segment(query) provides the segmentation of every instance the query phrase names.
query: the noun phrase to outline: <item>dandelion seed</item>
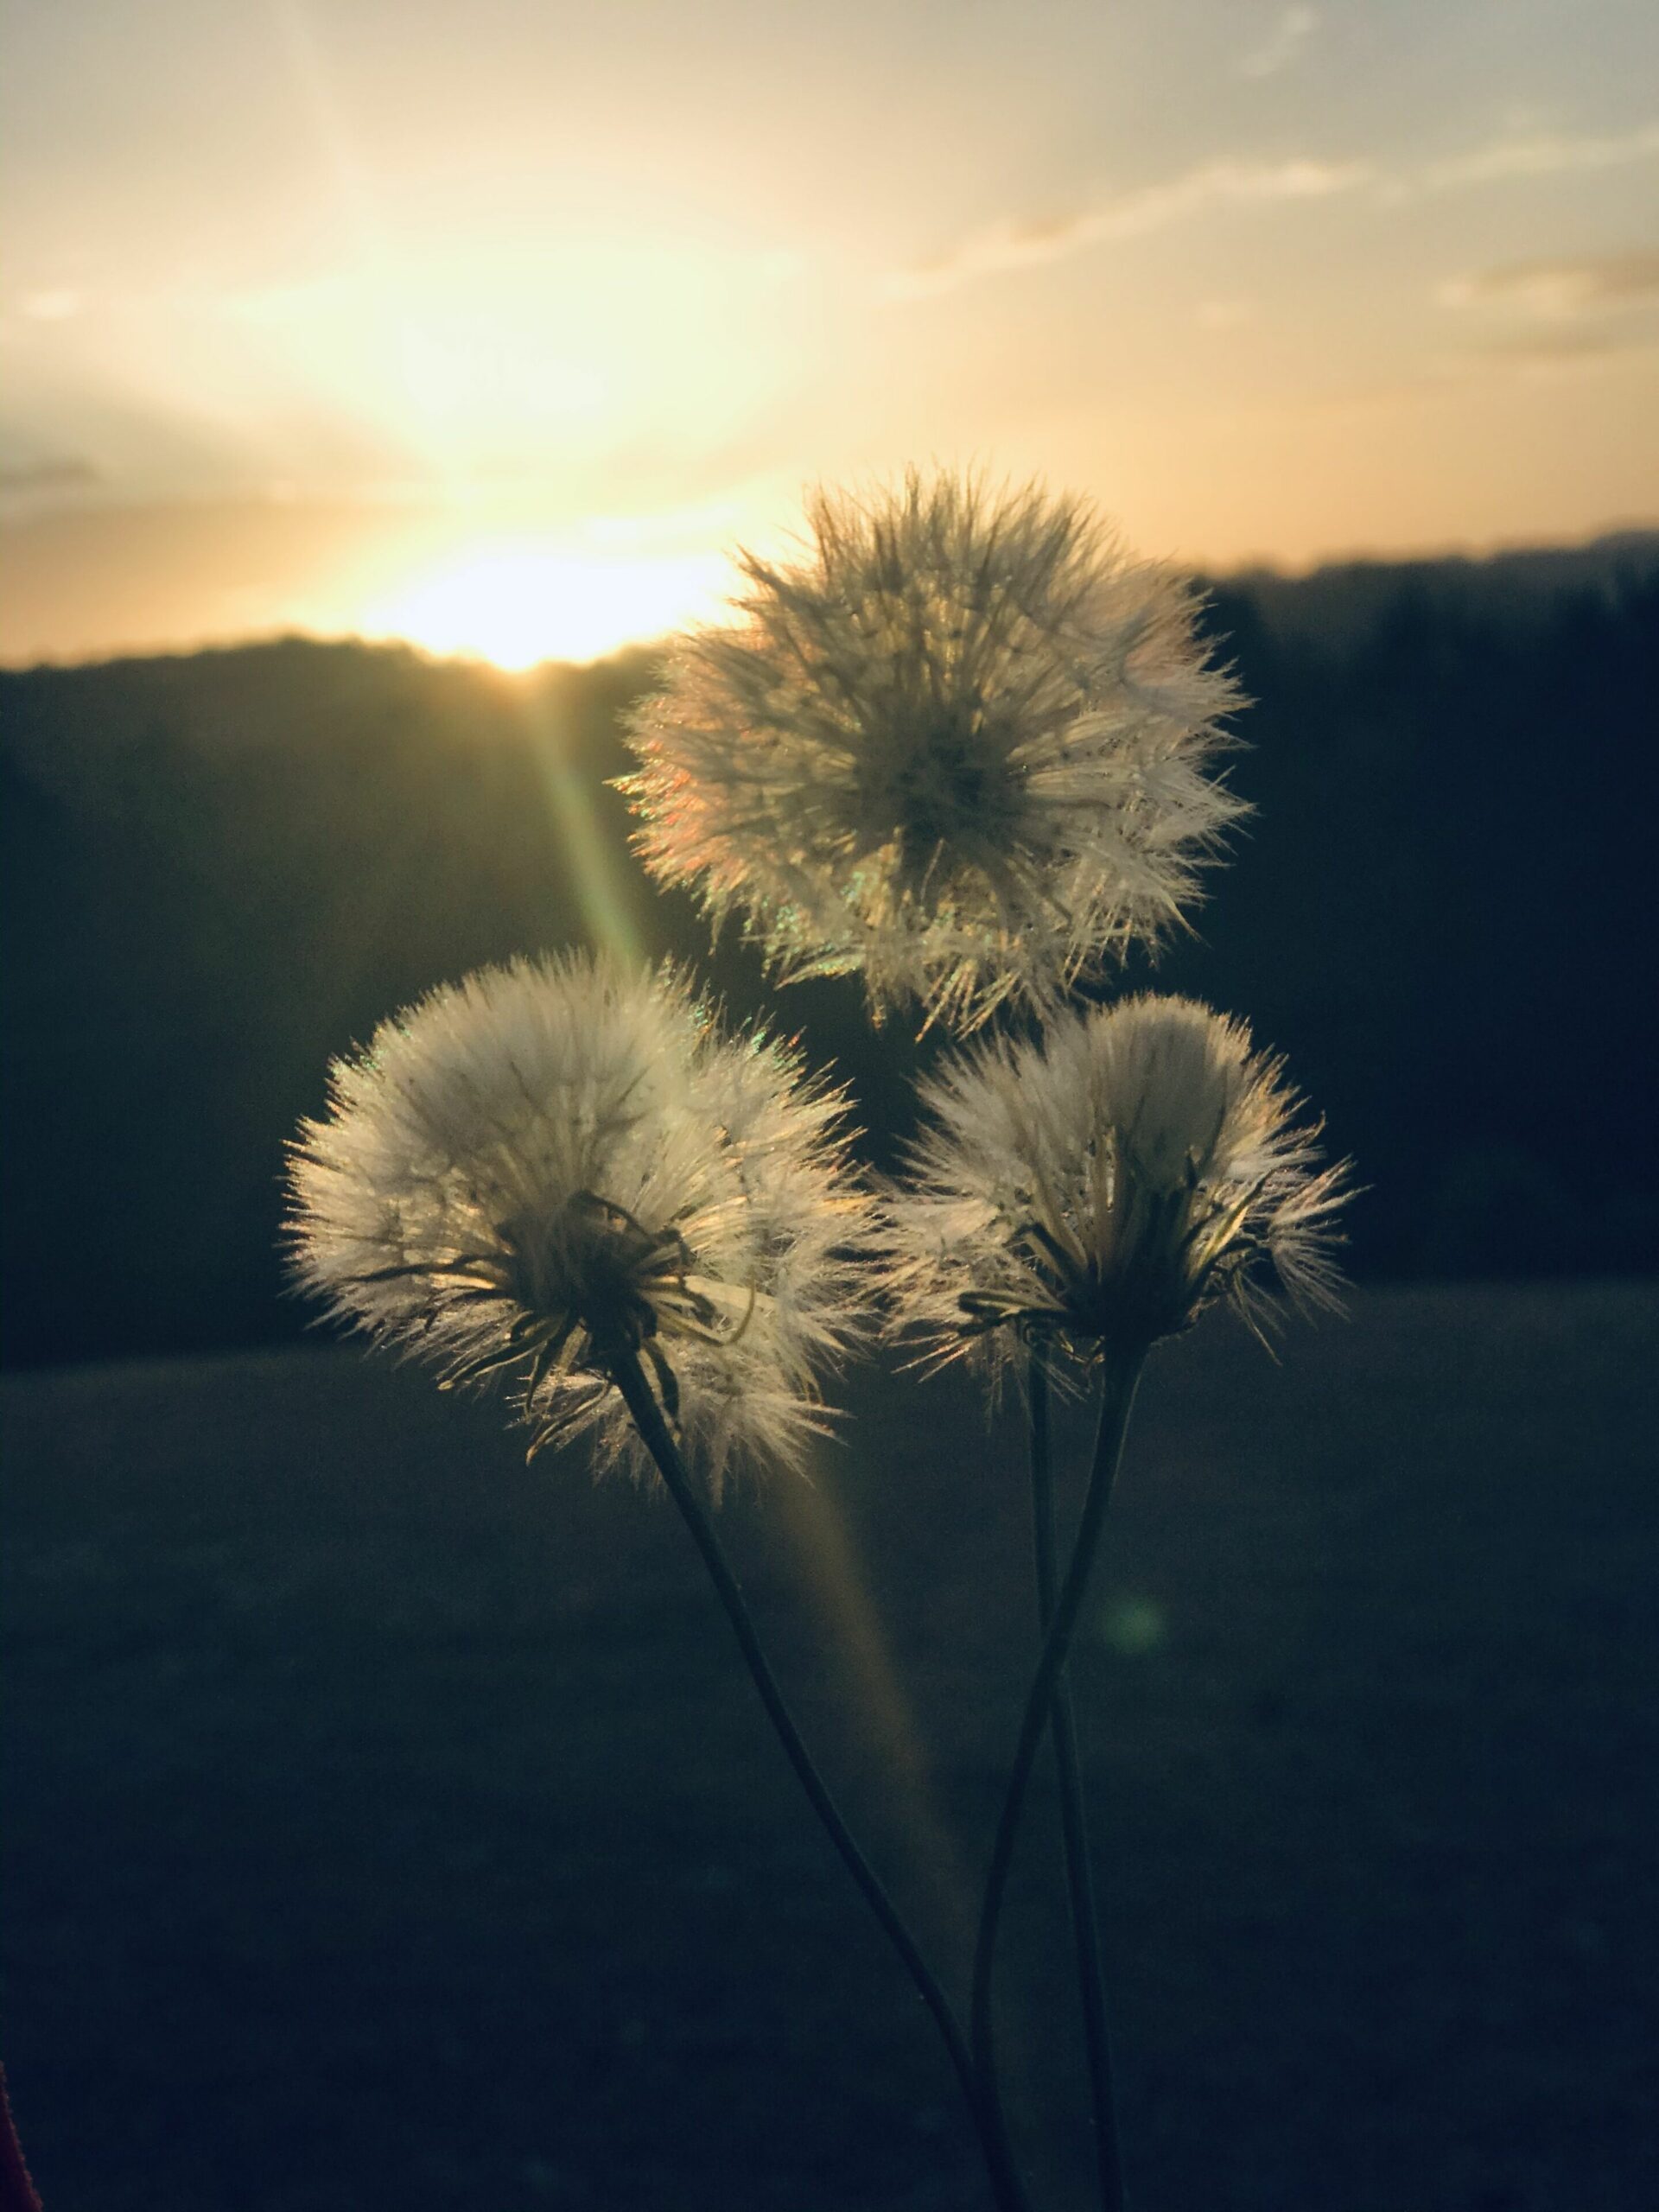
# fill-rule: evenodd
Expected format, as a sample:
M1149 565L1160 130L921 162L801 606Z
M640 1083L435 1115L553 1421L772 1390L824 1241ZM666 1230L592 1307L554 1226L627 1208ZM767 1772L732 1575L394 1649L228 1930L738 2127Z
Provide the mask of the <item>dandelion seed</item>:
M847 1175L842 1095L804 1076L793 1052L760 1036L726 1038L671 969L639 977L577 956L482 970L381 1025L365 1053L335 1063L327 1117L303 1124L293 1153L291 1239L297 1279L378 1340L435 1364L451 1388L499 1376L512 1383L536 1450L590 1436L601 1463L650 1461L612 1377L618 1360L643 1357L670 1423L716 1491L728 1468L797 1464L809 1436L825 1426L815 1376L855 1331L855 1250L867 1230L869 1205Z
M992 1040L965 1053L921 1087L926 1124L911 1148L909 1181L891 1196L888 1275L895 1330L920 1338L934 1364L976 1357L999 1382L1027 1336L1042 1332L1084 1361L1104 1352L1136 1358L1157 1338L1185 1328L1207 1304L1227 1296L1261 1332L1271 1315L1275 1286L1302 1304L1335 1304L1334 1216L1350 1193L1347 1164L1320 1167L1317 1125L1297 1124L1300 1101L1285 1084L1281 1062L1252 1052L1246 1027L1189 1001L1145 995L1109 1008L1065 1014L1039 1041Z
M1136 938L1154 939L1175 923L1241 804L1209 772L1226 741L1219 724L1241 697L1195 634L1196 598L1166 569L1130 559L1083 501L1027 489L991 497L971 480L909 474L901 491L865 501L820 493L808 509L812 543L794 566L741 556L741 622L692 632L632 727L640 770L623 782L644 822L636 842L654 874L696 887L715 923L738 910L786 977L861 970L874 1009L912 997L934 1019L974 1026L1007 999L1042 1006Z

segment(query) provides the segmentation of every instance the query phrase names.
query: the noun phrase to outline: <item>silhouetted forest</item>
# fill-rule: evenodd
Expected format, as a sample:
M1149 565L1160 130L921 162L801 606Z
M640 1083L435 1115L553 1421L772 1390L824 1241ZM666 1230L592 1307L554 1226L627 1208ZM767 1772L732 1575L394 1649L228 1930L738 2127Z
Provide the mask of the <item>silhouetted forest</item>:
M854 983L772 993L741 944L710 949L689 902L652 892L627 851L617 715L651 677L649 653L519 678L391 649L289 640L194 656L0 675L4 913L4 1357L12 1363L217 1347L296 1333L309 1317L283 1294L276 1244L283 1141L322 1102L325 1065L397 1005L483 961L607 934L692 960L739 1014L762 1008L850 1077L879 1159L906 1126L909 1077L936 1048L897 1027L873 1034ZM1331 1147L1353 1155L1369 1192L1354 1210L1352 1267L1363 1276L1528 1275L1649 1269L1659 1257L1659 1153L1653 1145L1648 1038L1655 1002L1651 903L1659 660L1659 537L1634 535L1571 553L1236 578L1214 588L1210 620L1253 700L1231 778L1258 810L1186 941L1158 961L1156 981L1245 1014L1326 1116Z

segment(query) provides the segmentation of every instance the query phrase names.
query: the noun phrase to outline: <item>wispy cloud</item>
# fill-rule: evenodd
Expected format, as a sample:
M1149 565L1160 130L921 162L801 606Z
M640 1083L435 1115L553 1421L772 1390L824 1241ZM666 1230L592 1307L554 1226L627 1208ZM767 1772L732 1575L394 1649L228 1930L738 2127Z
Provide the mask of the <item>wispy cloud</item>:
M1563 370L1597 364L1615 357L1659 351L1659 337L1650 332L1564 326L1510 334L1491 339L1476 349L1475 358L1484 362L1505 364L1518 368Z
M1007 217L969 235L934 260L891 272L882 284L888 298L913 301L935 297L979 278L1052 264L1098 244L1141 236L1230 206L1292 203L1366 190L1385 205L1506 181L1605 170L1659 158L1659 122L1618 134L1596 136L1535 135L1509 138L1408 171L1392 171L1374 160L1298 157L1273 162L1226 159L1200 165L1173 179L1128 190L1045 220Z
M1448 305L1514 308L1542 320L1566 320L1636 306L1659 298L1659 250L1507 264L1452 278L1441 288L1441 297Z
M74 457L0 462L0 494L16 496L82 489L99 481L99 473L87 461Z
M1586 135L1535 134L1508 138L1429 164L1414 178L1398 179L1394 190L1401 197L1416 191L1440 192L1495 181L1609 169L1659 157L1659 122L1619 134Z
M67 286L32 291L23 296L17 303L17 312L27 321L48 323L71 320L81 314L86 304L84 294Z
M1136 188L1058 218L1036 222L1006 219L964 238L952 251L931 263L892 274L885 287L891 297L911 299L935 296L981 276L1057 262L1095 244L1141 236L1227 205L1280 203L1324 198L1356 189L1371 181L1375 172L1366 162L1334 162L1300 157L1276 162L1222 161L1203 165L1165 182Z
M1278 73L1296 61L1319 25L1319 10L1307 4L1294 4L1284 7L1262 41L1243 55L1237 64L1238 73L1251 79L1264 79Z

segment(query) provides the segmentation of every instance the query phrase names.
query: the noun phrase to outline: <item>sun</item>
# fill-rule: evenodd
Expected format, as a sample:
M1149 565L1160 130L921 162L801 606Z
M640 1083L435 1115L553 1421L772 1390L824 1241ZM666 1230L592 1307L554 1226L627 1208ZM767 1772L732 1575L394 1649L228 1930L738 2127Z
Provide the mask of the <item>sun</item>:
M596 556L543 541L519 539L476 546L417 575L361 612L355 626L365 637L397 639L432 652L485 659L505 671L523 671L547 660L588 661L633 644L655 639L716 610L727 570L721 558L712 552L651 558Z

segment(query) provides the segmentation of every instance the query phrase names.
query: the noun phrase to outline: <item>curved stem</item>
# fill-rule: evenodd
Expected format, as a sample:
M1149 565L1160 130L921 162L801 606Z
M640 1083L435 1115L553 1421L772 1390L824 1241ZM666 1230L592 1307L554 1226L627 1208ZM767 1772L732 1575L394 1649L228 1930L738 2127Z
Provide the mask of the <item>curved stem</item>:
M0 2068L0 2212L41 2212L41 2202L23 2159L12 2117L3 2068Z
M940 2032L975 2122L999 2212L1030 2212L995 2102L984 2094L966 2040L948 1999L874 1869L852 1835L796 1727L760 1643L741 1592L635 1355L615 1355L610 1369L643 1440L685 1522L716 1589L760 1695L802 1786L849 1872L908 1971Z
M982 2089L995 2109L1000 2130L1006 2133L996 2079L991 1999L995 1945L1020 1815L1038 1749L1048 1724L1057 1679L1064 1667L1109 1503L1145 1351L1140 1347L1108 1362L1093 1465L1071 1562L1060 1590L1025 1709L989 1866L976 1946L970 2012L970 2040L974 2063Z
M1096 2138L1096 2158L1103 2212L1122 2212L1124 2199L1099 1935L1074 1710L1068 1671L1063 1664L1056 1672L1050 1719L1058 1771L1064 1848ZM1033 1549L1039 1626L1046 1637L1055 1611L1056 1584L1053 1496L1049 1445L1049 1393L1046 1352L1039 1340L1030 1349L1029 1382Z

